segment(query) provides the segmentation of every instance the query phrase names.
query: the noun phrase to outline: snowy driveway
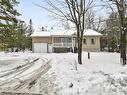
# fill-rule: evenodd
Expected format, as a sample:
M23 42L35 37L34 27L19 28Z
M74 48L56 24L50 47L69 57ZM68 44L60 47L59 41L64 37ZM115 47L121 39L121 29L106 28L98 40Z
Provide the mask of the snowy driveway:
M52 67L48 64L51 62L51 59L48 59L44 57L31 56L32 55L26 56L25 57L20 55L14 56L14 54L9 55L11 56L5 55L7 56L1 56L0 63L0 92L8 91L9 92L23 92L30 93L28 92L33 93L39 93L40 91L39 87L40 83L38 83L42 76L44 74Z

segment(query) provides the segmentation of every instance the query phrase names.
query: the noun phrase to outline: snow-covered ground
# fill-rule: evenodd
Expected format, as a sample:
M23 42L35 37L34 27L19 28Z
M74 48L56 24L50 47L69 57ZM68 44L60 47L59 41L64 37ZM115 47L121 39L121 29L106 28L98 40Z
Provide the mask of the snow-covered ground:
M123 67L120 63L120 57L119 53L94 52L90 53L90 59L87 58L87 53L83 51L83 64L81 65L77 64L77 54L71 53L58 53L60 54L52 53L27 53L29 52L21 53L8 53L0 52L0 92L6 91L17 92L38 93L42 94L43 95L127 95L127 66Z

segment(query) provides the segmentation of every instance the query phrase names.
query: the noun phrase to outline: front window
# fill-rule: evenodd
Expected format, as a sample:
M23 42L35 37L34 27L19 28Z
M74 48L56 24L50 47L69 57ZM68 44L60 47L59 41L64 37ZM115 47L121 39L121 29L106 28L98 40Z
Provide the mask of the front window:
M72 42L71 38L67 38L68 43L71 43Z
M86 39L84 39L83 42L84 44L88 44L86 42Z
M72 42L71 38L63 38L65 37L61 38L61 42L66 43L71 43Z
M65 38L61 38L61 42L64 43L66 42L66 39Z
M91 40L91 44L95 44L95 39L92 38Z

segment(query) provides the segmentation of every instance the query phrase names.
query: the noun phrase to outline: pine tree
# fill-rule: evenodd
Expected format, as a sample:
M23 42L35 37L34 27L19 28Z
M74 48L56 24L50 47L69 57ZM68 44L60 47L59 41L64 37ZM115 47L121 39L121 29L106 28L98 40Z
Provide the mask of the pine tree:
M31 50L32 50L32 41L31 34L32 34L34 30L33 29L33 25L31 24L33 24L31 19L30 18L29 24L27 30L27 48Z
M29 21L27 33L27 36L30 36L33 32L33 24L31 18Z
M107 25L106 30L107 37L108 41L107 39L108 50L109 52L112 51L112 52L117 50L118 51L119 51L119 47L118 47L120 43L120 28L119 30L120 27L118 13L116 12L112 12L109 16L107 20L106 21L106 27Z
M16 37L13 37L14 33L15 35L14 31L16 27L18 20L17 21L16 16L19 16L20 15L14 7L20 2L17 2L17 0L0 0L0 39L1 37L0 46L2 43L2 47L6 48L7 46L11 47L9 46L14 46L14 42L15 43L13 39ZM10 39L11 37L12 39Z
M12 26L10 25L14 22L17 22L16 16L17 16L21 15L16 11L18 10L14 9L14 6L18 4L19 2L16 1L18 0L0 0L0 27L7 27Z

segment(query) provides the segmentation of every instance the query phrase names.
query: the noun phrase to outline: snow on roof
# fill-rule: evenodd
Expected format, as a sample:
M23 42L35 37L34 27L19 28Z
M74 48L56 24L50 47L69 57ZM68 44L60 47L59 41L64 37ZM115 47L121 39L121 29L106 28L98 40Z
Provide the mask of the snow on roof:
M76 31L68 30L58 29L56 30L47 31L39 32L35 32L30 36L33 37L38 37L51 36L70 36L74 34L75 32Z
M84 31L84 36L102 36L102 34L95 31L91 29L88 29Z
M59 29L55 30L47 31L39 32L35 32L30 36L33 37L38 37L51 36L71 36L76 33L76 29L72 29L66 30L62 29ZM91 29L86 29L88 30L85 30L84 36L101 36L102 34L95 31Z
M60 29L56 29L58 30L51 30L51 35L53 36L57 36L64 35L64 34L66 30Z
M48 31L44 31L42 32L35 32L30 36L33 37L42 37L47 36L51 36L51 33Z
M76 29L70 29L68 30L67 30L65 34L68 35L72 35L76 33Z
M55 30L51 31L51 35L54 36L72 36L75 32L76 31L69 29L69 30L57 29L59 30Z

